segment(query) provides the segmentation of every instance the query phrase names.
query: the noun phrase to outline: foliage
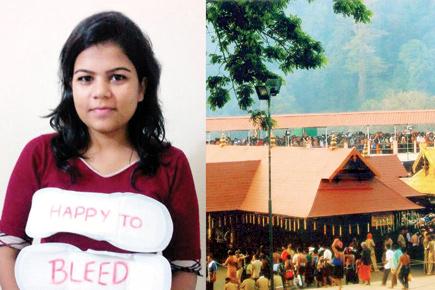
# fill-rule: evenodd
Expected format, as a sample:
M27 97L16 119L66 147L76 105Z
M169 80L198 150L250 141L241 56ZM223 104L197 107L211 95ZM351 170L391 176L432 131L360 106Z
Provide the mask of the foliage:
M384 98L380 100L368 100L362 105L362 109L367 111L386 110L403 110L403 108L410 109L435 109L435 96L430 96L424 92L418 91L401 91L399 92L391 91L386 94Z
M326 57L321 43L302 30L302 20L297 16L284 13L290 0L260 1L240 1L207 1L207 29L210 34L213 42L217 44L218 52L209 53L209 63L219 66L220 71L219 75L212 75L207 78L207 87L209 94L208 103L212 111L221 108L231 99L229 89L233 92L241 109L248 110L253 103L254 86L259 83L264 83L268 78L281 77L279 71L286 75L300 69L315 69L326 65ZM367 23L370 19L371 13L362 2L362 0L333 0L333 8L335 13L353 17L356 22ZM273 64L278 70L269 69Z
M280 93L272 100L271 107L274 114L322 112L336 112L366 110L368 102L375 104L374 108L381 110L382 99L391 93L419 91L429 96L435 96L435 40L435 2L431 0L414 1L410 0L395 1L393 5L390 1L366 1L374 15L369 25L354 24L352 20L333 13L333 0L311 1L300 0L290 2L284 12L299 16L303 24L303 30L321 43L329 62L322 69L310 70L295 70L292 74L286 75L279 71L279 65L267 62L266 66L286 79ZM213 112L208 105L207 116L240 115L244 113L239 107L229 82L226 88L230 90L228 103L221 109ZM207 75L221 75L230 76L221 64L211 65L208 60ZM207 48L209 52L219 51L218 46L211 42L212 26L208 24L210 33L207 37ZM357 40L367 47L366 54L358 52ZM399 106L401 110L407 109L408 101ZM257 101L252 107L257 109L259 105ZM366 64L365 75L363 64Z
M275 127L277 125L276 121L271 118L267 115L265 111L261 110L248 110L251 115L250 120L253 124L255 128L264 130L266 131L270 127L271 129Z
M358 85L357 102L361 103L366 99L368 94L367 91L368 87L387 69L387 65L376 53L376 51L373 45L373 41L385 35L384 32L376 30L369 26L355 25L354 30L354 35L344 47L347 53L346 56L346 67L350 73L358 75Z
M435 61L435 48L429 49L425 43L420 40L413 39L401 45L398 57L402 74L401 83L402 89L415 90L430 90L431 87L435 89L435 82L433 76L435 73L435 67L432 65ZM430 79L426 80L429 75Z

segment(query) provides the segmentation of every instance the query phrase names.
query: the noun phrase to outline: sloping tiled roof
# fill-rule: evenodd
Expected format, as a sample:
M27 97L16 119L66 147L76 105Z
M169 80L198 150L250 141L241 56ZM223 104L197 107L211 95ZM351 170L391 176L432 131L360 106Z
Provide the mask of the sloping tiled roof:
M235 208L240 208L247 195L252 181L259 165L260 160L254 161L243 161L231 162L209 163L206 165L207 175L207 195L208 211L222 211L231 210ZM234 182L226 182L230 180L235 182L238 186L234 186Z
M435 148L426 148L421 150L415 161L413 165L413 169L415 170L423 157L428 161L428 168L426 171L423 167L410 178L403 179L408 185L412 187L416 190L422 193L435 195Z
M277 122L276 128L307 128L311 127L316 128L326 127L349 126L387 125L428 124L435 124L435 110L411 110L407 111L382 111L360 112L332 113L300 114L273 115L273 119ZM215 131L226 131L249 130L254 128L249 120L249 116L237 116L235 117L211 117L206 119L206 131L210 132Z
M380 172L380 176L378 177L384 184L398 192L403 196L408 197L415 197L424 196L424 195L410 186L399 178L408 176L407 172L403 165L398 158L397 155L373 155L367 158Z
M414 209L418 209L422 207L414 204L407 199L403 197L393 189L388 186L380 179L375 178L370 181L356 182L343 181L338 183L322 181L319 187L316 199L310 212L309 217L317 217L377 212L396 211Z
M338 170L344 165L343 161L349 159L354 155L360 156L356 149L341 149L332 150L320 148L282 147L272 147L272 188L273 214L297 217L326 216L343 206L343 195L330 195L334 199L329 200L332 207L325 209L317 206L318 201L324 197L324 193L318 193L320 183L332 179ZM207 212L239 210L243 211L268 213L268 163L266 146L230 146L220 147L216 145L208 145L206 153L207 163L207 191L206 206ZM394 190L383 184L379 179L372 182L376 187L376 193L387 198L389 204L377 202L372 203L378 207L374 211L388 211L395 207L399 209L411 209L419 207L400 195ZM372 205L368 206L363 202L357 212L372 212L374 209ZM364 200L365 190L360 191L350 191L356 194L354 200ZM349 207L346 214L353 214L356 207ZM363 160L369 168L375 168L370 162ZM228 172L235 172L234 177ZM395 193L396 199L392 198Z
M396 178L401 177L407 177L408 174L405 168L397 156L398 155L373 155L366 157L381 173L383 177L392 177Z

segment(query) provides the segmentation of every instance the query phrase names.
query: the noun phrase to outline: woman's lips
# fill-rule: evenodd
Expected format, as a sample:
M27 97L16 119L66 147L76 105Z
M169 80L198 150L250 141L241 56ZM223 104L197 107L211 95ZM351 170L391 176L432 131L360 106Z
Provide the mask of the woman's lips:
M98 107L90 110L91 113L99 117L104 117L110 115L111 113L115 111L115 109L114 108L106 107Z

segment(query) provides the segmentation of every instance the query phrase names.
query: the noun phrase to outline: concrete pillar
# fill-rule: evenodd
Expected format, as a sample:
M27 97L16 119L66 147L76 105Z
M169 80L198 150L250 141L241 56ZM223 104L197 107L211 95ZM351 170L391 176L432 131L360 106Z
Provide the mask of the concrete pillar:
M236 241L236 233L234 227L231 227L230 236L230 243L233 245L235 245Z
M368 156L372 155L371 154L371 143L369 138L367 141L368 152Z
M396 154L397 156L398 152L398 142L397 140L393 140L392 147L393 145L393 154Z

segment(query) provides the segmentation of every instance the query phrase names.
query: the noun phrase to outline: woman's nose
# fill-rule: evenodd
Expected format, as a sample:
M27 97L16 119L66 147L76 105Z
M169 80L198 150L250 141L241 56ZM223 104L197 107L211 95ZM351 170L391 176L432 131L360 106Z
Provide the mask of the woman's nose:
M96 98L106 98L111 97L112 94L111 93L110 82L105 80L99 79L100 80L97 79L94 83L94 88L93 97Z

